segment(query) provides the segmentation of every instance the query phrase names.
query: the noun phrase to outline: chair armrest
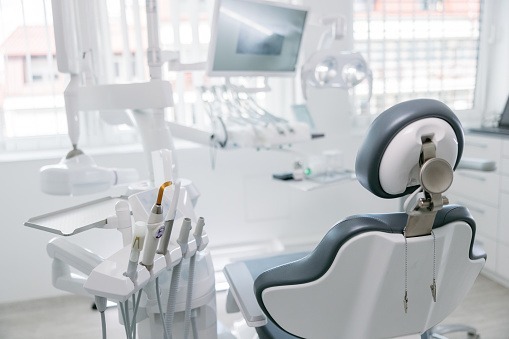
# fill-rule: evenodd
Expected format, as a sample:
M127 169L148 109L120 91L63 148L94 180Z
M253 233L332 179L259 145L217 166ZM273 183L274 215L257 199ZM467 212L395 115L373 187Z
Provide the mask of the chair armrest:
M91 273L95 267L105 260L96 254L82 247L72 243L63 238L54 238L48 243L47 248L48 255L53 259L57 259L87 275Z
M225 266L224 273L230 286L230 292L233 296L248 326L253 327L259 327L267 324L267 319L257 302L253 287L254 281L252 276L246 265L242 262L238 262Z
M49 255L53 260L52 267L52 282L55 287L61 290L73 293L78 295L91 296L83 287L89 275L104 259L84 248L70 242L61 237L52 239L47 246L47 251ZM85 274L85 277L71 272L71 267Z

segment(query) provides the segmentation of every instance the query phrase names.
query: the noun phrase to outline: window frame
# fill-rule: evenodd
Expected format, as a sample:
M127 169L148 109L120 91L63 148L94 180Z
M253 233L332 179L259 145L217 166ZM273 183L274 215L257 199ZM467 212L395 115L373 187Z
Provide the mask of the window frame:
M475 86L473 96L472 108L464 109L455 109L455 111L463 122L467 125L477 124L481 119L486 107L486 90L488 82L488 71L489 65L488 61L489 45L489 35L491 34L488 29L490 23L493 19L493 8L487 4L487 0L480 0L480 16L478 53L476 62L477 66L475 78ZM352 14L352 23L355 19L355 9ZM373 5L375 0L365 0ZM382 112L371 112L372 114L377 115ZM353 43L355 48L355 40L353 37Z

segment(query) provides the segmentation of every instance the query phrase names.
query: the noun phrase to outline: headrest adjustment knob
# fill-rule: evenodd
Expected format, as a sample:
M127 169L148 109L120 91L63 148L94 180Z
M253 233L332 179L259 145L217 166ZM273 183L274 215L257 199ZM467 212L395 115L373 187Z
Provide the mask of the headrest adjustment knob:
M405 238L432 234L431 233L437 211L449 203L448 199L441 195L451 186L453 179L453 170L450 164L445 160L440 158L436 158L436 148L431 139L424 139L422 145L420 167L420 187L409 197L405 203L405 209L408 215L407 224L404 231Z

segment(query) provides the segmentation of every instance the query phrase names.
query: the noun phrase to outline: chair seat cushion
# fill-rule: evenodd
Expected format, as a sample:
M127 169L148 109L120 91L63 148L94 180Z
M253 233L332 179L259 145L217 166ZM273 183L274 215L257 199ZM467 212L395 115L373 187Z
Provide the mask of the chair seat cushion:
M296 253L291 253L262 258L247 260L243 262L247 268L254 280L262 273L280 265L289 263L303 258L310 252L300 252ZM257 327L256 330L260 339L270 339L274 338L281 339L290 339L299 338L282 330L268 318L266 326Z

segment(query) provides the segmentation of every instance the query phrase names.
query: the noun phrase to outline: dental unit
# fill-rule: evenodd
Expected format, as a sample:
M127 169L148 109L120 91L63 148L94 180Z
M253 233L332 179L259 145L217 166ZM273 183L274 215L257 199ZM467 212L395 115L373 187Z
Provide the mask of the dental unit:
M148 218L143 221L138 221L134 224L132 242L109 258L99 258L100 261L90 273L83 286L86 291L97 298L104 298L118 303L127 338L134 338L137 331L141 337L154 338L165 332L165 338L181 337L185 327L183 321L185 312L190 315L193 309L202 308L204 313L194 313L199 319L209 313L208 308L215 309L214 294L214 279L208 273L213 271L209 253L203 252L199 258L195 255L197 250L202 251L208 242L207 235L203 233L203 218L198 218L194 235L190 238L191 218L184 218L175 244L170 241L164 255L156 254L158 234L162 235L165 230L163 217L164 189L170 184L167 182L160 187L156 202L151 207L147 206ZM215 323L208 320L208 328L193 325L193 332L198 333L198 337L204 333L208 333L204 338L215 337L216 328ZM161 297L166 294L168 298L164 313ZM138 199L145 200L146 194L133 195L132 201ZM181 267L186 267L186 280L181 279ZM178 322L174 321L176 313L183 313ZM199 280L193 280L198 271ZM188 317L189 324L196 319ZM171 204L176 197L173 193ZM152 224L156 227L146 227ZM190 260L182 261L189 258L195 258ZM144 258L138 263L140 257Z
M50 194L67 195L80 195L104 191L112 186L137 182L138 177L134 170L112 169L97 166L92 158L79 149L79 112L106 110L123 114L128 110L140 134L149 170L150 182L131 186L127 191L128 196L108 197L31 219L25 225L61 235L68 236L94 228L117 228L122 234L123 248L108 257L101 257L62 238L53 239L46 248L53 261L54 285L59 289L94 298L100 312L104 339L106 335L104 316L107 301L117 302L121 322L124 326L126 338L159 338L164 332L164 318L178 315L170 332L175 337L183 337L184 326L180 323L184 317L188 295L192 296L190 306L196 311L197 327L193 331L197 337L216 338L218 334L215 313L215 276L209 252L204 251L194 261L194 283L190 285L183 278L170 286L172 269L178 265L186 272L190 261L180 264L183 256L192 256L196 251L196 239L188 236L190 224L198 222L194 209L199 193L191 181L179 177L171 131L164 119L164 108L174 106L170 82L161 79L162 66L167 63L171 69L197 69L204 65L182 65L179 60L179 53L160 50L157 1L147 1L148 45L150 80L144 83L110 84L98 75L101 65L92 51L100 51L103 40L97 40L98 35L89 33L107 30L102 21L98 23L92 12L104 10L102 1L66 1L54 0L52 4L59 71L72 75L64 96L72 149L60 164L41 168L42 191ZM176 301L158 308L156 299L171 294ZM181 234L176 243L171 240L172 230ZM79 20L79 15L90 15L94 20ZM161 187L155 188L156 183L165 182ZM174 309L169 314L161 309ZM208 239L204 232L199 239ZM70 273L72 269L77 269L79 274ZM186 220L181 231L182 220Z
M366 106L372 95L373 74L368 64L361 53L353 51L337 51L334 47L333 43L343 39L346 31L346 21L344 17L327 16L320 20L320 24L330 28L322 34L319 41L317 51L308 58L303 65L301 71L301 79L302 93L306 99L309 87L320 88L340 88L350 90L357 86L363 82L367 82L368 88L368 96L362 107Z

